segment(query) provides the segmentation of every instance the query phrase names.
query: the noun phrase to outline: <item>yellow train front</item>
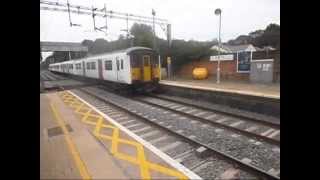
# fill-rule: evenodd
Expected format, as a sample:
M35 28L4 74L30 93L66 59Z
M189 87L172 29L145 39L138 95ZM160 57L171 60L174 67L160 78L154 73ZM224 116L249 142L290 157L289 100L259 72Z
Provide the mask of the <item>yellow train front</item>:
M160 79L160 73L159 56L156 52L150 49L141 49L139 50L131 51L129 55L130 58L131 70L132 86L133 84L136 89L144 89L144 91L151 91L157 88L158 83Z

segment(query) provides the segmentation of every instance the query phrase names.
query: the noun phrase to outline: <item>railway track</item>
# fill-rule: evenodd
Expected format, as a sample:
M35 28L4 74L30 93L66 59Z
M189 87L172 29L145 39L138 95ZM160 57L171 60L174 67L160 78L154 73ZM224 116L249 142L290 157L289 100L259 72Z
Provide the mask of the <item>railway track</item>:
M227 115L238 118L244 118L250 121L259 123L260 124L264 124L271 127L280 128L280 121L278 118L270 116L260 114L252 112L245 111L238 109L228 107L201 101L199 101L182 97L165 95L163 94L151 94L147 95L156 98L170 101L178 103L207 111L211 111L217 113Z
M254 137L276 145L280 146L280 127L265 122L261 123L262 122L253 121L247 118L241 118L228 115L222 113L218 113L193 105L195 106L186 105L185 103L157 97L143 96L135 98L135 100L170 111L189 117L194 120L196 120L226 129L245 135L249 137Z
M46 70L44 70L40 72L40 79L43 81L52 81L63 80L67 79L65 77L58 75Z
M138 135L151 143L196 173L201 177L205 179L215 179L224 177L236 173L239 179L280 179L280 149L275 146L250 139L241 135L228 132L220 128L214 127L209 124L199 123L193 120L189 120L187 116L182 116L179 113L167 111L160 107L130 99L111 93L96 87L88 87L72 91L96 107L103 112L107 114Z

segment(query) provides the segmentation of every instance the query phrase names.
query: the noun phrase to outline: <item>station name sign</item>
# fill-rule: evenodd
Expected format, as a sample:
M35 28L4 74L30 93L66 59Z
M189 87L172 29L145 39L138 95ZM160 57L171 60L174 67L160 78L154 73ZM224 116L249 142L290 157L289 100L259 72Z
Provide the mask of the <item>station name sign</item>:
M220 61L229 61L234 60L234 55L233 54L229 54L227 55L220 55ZM218 61L219 60L219 56L217 55L213 56L210 56L210 61Z

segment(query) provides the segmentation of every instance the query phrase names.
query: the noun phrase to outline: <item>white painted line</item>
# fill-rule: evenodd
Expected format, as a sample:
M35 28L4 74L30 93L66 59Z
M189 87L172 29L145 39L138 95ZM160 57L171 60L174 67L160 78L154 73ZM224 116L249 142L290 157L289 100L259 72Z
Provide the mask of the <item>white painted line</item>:
M144 138L152 136L160 132L158 131L153 131L140 135L141 138Z
M160 148L161 151L165 152L171 149L175 148L183 143L180 141L175 141L175 142L168 144Z
M156 121L158 119L153 118L149 120L153 121Z
M173 86L188 88L192 89L196 89L214 91L226 92L243 95L249 95L253 96L264 97L276 99L280 99L280 95L275 95L260 93L249 91L234 90L228 89L215 88L211 87L206 87L194 85L190 85L175 83L167 81L161 80L160 84L163 84Z
M207 117L204 118L206 119L210 119L217 116L216 114L213 114Z
M200 112L196 114L195 115L195 116L199 116L204 114L208 112Z
M198 121L193 120L189 123L195 124L199 122Z
M148 129L151 129L151 127L149 126L139 129L135 130L132 130L133 133L138 133Z
M93 109L102 116L109 121L119 128L121 130L126 133L134 139L140 143L149 150L157 155L167 163L178 170L185 174L189 179L202 179L202 178L184 166L176 161L166 154L162 152L157 148L148 142L138 136L111 118L107 115L103 113L90 104L85 101L81 98L72 92L71 91L67 91L76 97L91 108ZM164 137L166 136L161 136Z
M171 114L172 117L176 117L178 115L176 114Z
M236 122L231 124L228 126L235 127L243 123L243 121L238 121Z
M280 133L280 130L277 130L275 131L267 137L272 138L274 137Z
M230 119L227 118L223 118L218 120L215 122L221 123L226 121Z
M188 119L184 117L180 117L178 118L182 120L186 119Z
M274 131L275 130L271 128L267 130L264 132L260 134L263 136L265 136Z
M245 130L245 131L252 132L257 129L259 128L256 126L252 126L246 129Z

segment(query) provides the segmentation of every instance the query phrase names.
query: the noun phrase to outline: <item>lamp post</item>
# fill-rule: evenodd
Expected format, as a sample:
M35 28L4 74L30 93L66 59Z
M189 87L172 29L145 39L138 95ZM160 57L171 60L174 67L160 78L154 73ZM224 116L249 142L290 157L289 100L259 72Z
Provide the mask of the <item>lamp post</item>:
M221 38L220 34L221 30L221 9L219 8L215 10L215 15L219 15L219 37L218 52L218 58L217 73L217 84L221 83L220 82L220 54Z

